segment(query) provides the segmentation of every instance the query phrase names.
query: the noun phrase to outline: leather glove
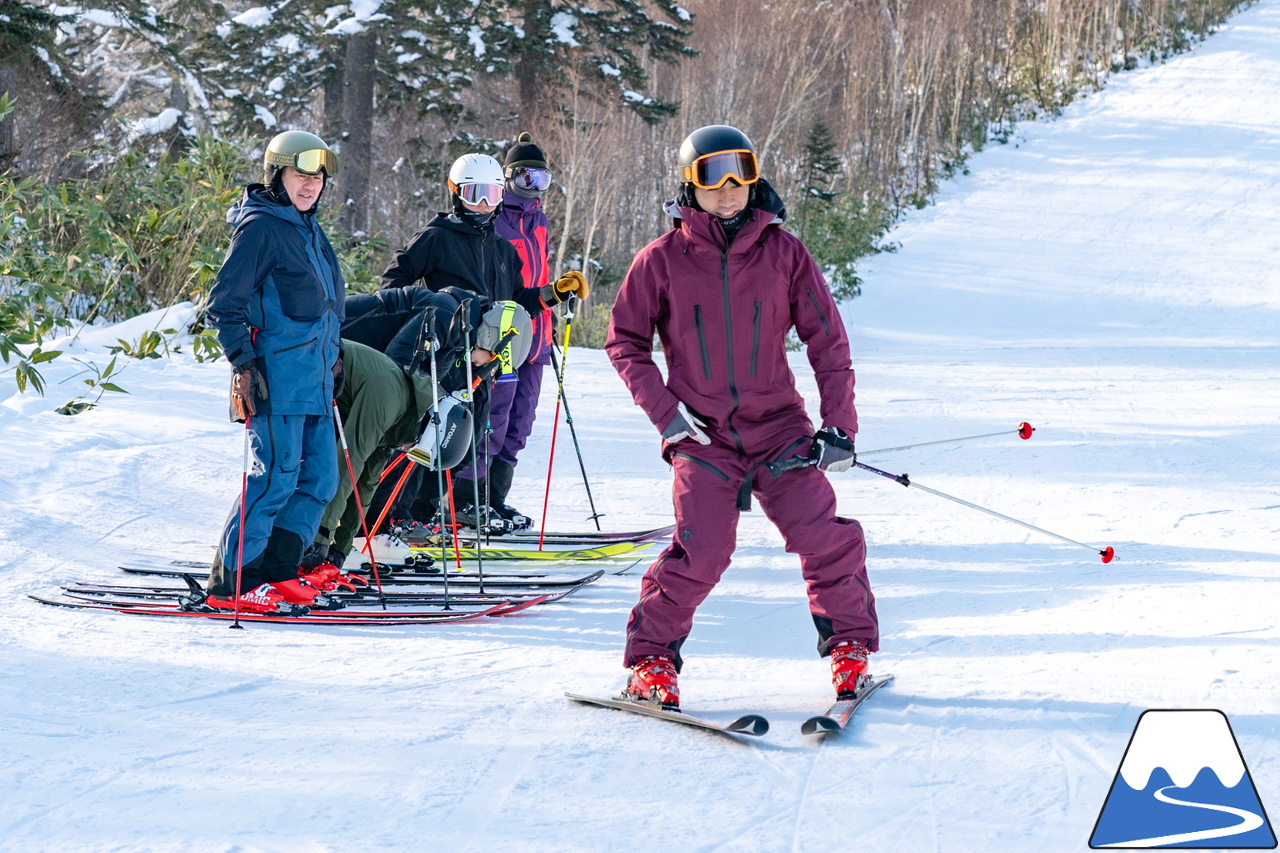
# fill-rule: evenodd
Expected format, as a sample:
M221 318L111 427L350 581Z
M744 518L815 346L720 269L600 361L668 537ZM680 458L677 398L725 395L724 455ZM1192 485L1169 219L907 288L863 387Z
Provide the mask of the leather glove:
M571 295L575 295L581 300L587 300L589 292L589 287L586 277L581 271L571 270L563 274L551 285L544 287L544 295L543 301L559 303L564 301ZM551 300L544 298L548 295L552 296Z
M703 445L709 445L711 441L702 428L707 426L706 422L699 416L690 412L682 402L678 403L676 415L661 433L663 439L669 443L675 443L690 438Z
M345 374L343 366L342 355L340 354L338 358L334 363L332 367L333 383L333 399L336 400L345 386Z
M816 433L814 443L813 452L816 465L820 470L838 473L849 470L856 461L856 454L854 450L854 441L841 430L833 427L825 427Z
M257 366L256 359L251 359L244 363L233 367L230 397L233 421L241 423L245 422L249 416L257 414L257 409L254 401L255 395L265 401L269 396L266 381Z

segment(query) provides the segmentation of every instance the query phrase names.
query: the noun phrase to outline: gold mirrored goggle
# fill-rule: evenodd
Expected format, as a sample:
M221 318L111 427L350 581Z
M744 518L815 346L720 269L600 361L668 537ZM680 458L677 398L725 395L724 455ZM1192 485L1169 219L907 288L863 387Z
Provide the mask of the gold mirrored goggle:
M328 149L310 149L298 153L292 157L294 161L290 164L300 172L310 175L318 174L322 170L330 177L336 176L338 172L338 156Z

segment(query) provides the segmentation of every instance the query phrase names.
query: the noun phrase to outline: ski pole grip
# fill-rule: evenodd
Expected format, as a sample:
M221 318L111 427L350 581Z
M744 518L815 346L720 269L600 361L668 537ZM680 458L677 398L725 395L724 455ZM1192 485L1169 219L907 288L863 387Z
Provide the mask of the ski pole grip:
M779 462L767 463L766 466L772 476L776 477L788 471L808 467L812 464L812 460L807 457L795 457Z

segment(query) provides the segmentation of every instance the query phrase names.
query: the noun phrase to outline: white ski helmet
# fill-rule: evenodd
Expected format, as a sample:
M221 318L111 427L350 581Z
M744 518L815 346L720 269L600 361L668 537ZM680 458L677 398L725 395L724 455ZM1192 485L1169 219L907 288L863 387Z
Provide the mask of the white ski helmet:
M456 194L461 186L471 184L484 184L502 186L506 183L502 166L492 156L476 153L470 153L458 158L450 169L448 179L449 189Z
M472 442L473 434L473 417L470 406L452 395L445 395L439 399L439 418L435 416L435 407L429 412L425 428L417 444L407 453L414 462L432 470L445 470L454 468L463 461Z

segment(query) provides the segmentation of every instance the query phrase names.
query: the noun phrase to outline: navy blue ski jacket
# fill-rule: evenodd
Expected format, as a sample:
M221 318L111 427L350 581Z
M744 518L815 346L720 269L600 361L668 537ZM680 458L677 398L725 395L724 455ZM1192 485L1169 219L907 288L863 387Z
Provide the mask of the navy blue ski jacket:
M272 201L261 184L251 184L225 217L235 227L230 247L210 294L207 316L231 365L241 365L254 358L267 383L268 399L255 401L259 415L331 415L333 395L333 366L339 358L340 329L344 316L345 284L333 248L316 221L314 211L303 214L292 205Z

